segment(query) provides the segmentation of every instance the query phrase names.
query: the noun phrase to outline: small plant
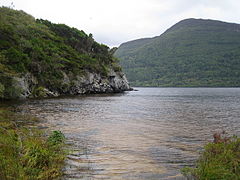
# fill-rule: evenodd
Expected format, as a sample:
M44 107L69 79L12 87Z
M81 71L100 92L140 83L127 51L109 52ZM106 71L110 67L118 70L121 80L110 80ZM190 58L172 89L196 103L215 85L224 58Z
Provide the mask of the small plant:
M45 88L41 86L40 86L36 88L35 88L33 92L33 96L36 97L46 97L47 95Z
M61 144L65 141L65 137L63 133L60 131L53 131L52 133L48 138L48 142L53 145L57 145Z
M205 180L240 180L240 138L235 136L231 137L227 137L225 132L220 133L216 133L213 135L214 141L205 145L204 150L199 159L197 163L195 168L186 167L182 169L182 174L186 176L188 179Z

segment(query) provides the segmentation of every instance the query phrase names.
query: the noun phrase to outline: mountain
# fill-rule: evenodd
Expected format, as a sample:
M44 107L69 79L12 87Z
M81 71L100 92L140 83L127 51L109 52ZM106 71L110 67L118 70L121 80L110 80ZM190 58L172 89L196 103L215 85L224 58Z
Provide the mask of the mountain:
M69 27L63 24L54 24L49 21L40 19L36 19L23 11L19 11L4 7L0 7L0 98L7 99L18 98L56 96L70 94L99 93L112 92L119 92L131 89L124 74L123 74L116 58L113 57L113 52L105 45L97 43L93 38L92 34L87 35L84 31Z
M179 22L167 30L159 36L152 38L141 39L128 42L122 44L115 53L115 56L120 59L120 62L132 86L161 86L184 87L225 87L229 86L236 87L240 87L240 25L238 24L222 22L213 20L195 19L187 19Z

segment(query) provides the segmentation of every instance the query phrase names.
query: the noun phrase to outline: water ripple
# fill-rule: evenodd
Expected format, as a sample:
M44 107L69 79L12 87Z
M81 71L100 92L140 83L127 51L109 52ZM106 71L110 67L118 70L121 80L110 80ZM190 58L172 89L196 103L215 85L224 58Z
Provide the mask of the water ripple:
M201 149L202 145L211 140L211 136L214 132L224 130L232 134L240 135L240 123L239 119L240 115L240 88L138 88L139 91L135 91L121 94L107 95L96 95L48 99L27 101L19 106L22 110L36 115L42 119L41 126L54 130L61 130L66 134L67 142L73 149L67 160L65 170L65 179L82 179L86 180L99 179L127 179L131 180L138 179L180 179L184 179L180 173L180 168L187 165L193 165Z

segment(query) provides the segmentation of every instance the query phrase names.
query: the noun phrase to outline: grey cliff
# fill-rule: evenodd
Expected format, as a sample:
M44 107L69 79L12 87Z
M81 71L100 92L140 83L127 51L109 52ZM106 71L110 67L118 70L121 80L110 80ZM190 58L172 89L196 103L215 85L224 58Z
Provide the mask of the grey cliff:
M117 72L112 69L110 69L107 75L104 76L98 73L86 71L81 75L79 75L72 77L63 72L62 87L65 87L57 90L53 89L50 87L43 87L39 90L39 85L37 80L32 74L28 73L21 77L15 77L15 87L20 91L18 99L19 98L45 97L55 97L63 95L78 95L82 94L105 93L114 93L132 90L124 73L120 72ZM36 90L38 86L38 91L41 91L39 94Z

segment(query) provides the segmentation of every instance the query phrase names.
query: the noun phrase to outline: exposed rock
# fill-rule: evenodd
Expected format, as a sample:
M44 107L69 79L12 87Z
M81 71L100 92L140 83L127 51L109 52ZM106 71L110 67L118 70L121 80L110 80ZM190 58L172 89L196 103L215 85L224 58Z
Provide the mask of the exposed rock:
M132 90L130 87L128 82L124 74L120 72L116 72L111 69L107 77L104 77L99 74L95 73L88 72L83 76L77 76L76 80L73 81L74 86L71 86L69 94L77 94L96 93L104 93L117 92L121 92L125 91Z
M29 73L25 74L24 76L20 77L13 77L13 82L14 82L13 86L17 89L19 89L20 93L19 98L26 98L30 96L31 95L33 86L37 85L38 83L36 78Z
M43 88L41 94L42 92L42 96L40 97L55 97L59 96L59 93L57 92L53 92L46 88Z
M80 94L99 93L111 93L128 91L133 89L130 87L125 75L121 72L116 72L112 69L110 69L108 75L104 76L100 74L87 71L83 75L79 75L73 78L65 73L63 71L62 87L57 90L50 90L52 87L48 88L39 86L37 81L35 77L29 73L24 76L20 78L15 77L16 86L21 89L21 94L19 98L42 97L54 97L62 95L76 95Z

